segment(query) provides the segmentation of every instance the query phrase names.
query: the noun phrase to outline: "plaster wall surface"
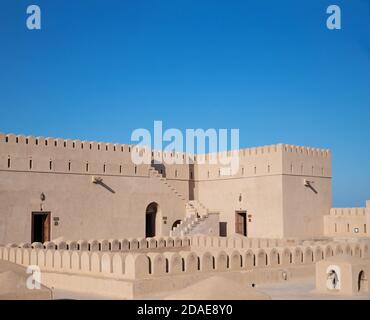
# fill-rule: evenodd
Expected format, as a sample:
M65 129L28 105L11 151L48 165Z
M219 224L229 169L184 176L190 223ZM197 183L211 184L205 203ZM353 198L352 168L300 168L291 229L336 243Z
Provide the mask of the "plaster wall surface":
M324 234L323 217L328 214L331 206L331 156L329 150L300 147L282 144L238 150L239 164L236 175L226 176L221 174L222 165L210 163L210 154L204 156L206 161L202 162L202 156L194 156L178 153L153 151L129 145L36 137L17 136L12 134L0 134L0 243L31 241L31 212L42 211L51 213L51 240L61 237L68 239L84 239L145 237L145 212L149 203L156 202L159 207L156 219L156 235L168 235L174 222L186 218L186 205L189 200L196 199L211 211L220 213L219 220L226 223L228 236L236 232L235 223L236 211L246 212L247 236L268 238L299 237L312 237ZM159 175L155 177L150 164L135 165L131 160L133 154L152 157L160 155L167 159L194 159L186 164L159 164L156 168ZM303 185L306 180L311 182L316 191ZM92 183L94 178L102 179L103 184ZM46 196L44 202L39 198L42 193ZM58 225L54 224L54 218L59 218Z
M135 166L131 161L128 145L116 146L115 151L112 144L28 137L9 135L0 135L0 243L15 242L31 242L31 220L32 212L50 212L52 221L56 217L60 218L56 227L52 222L51 231L51 240L63 236L67 239L117 238L145 236L145 215L147 206L153 201L159 205L156 222L157 234L168 234L173 222L184 217L185 211L185 201L178 197L158 179L149 176L149 165ZM187 196L188 184L186 180L180 180L181 175L175 185ZM104 185L92 183L93 176L102 178ZM40 194L45 193L45 200L41 201Z
M247 235L253 237L311 237L322 236L324 231L323 216L329 213L332 204L331 173L331 153L327 150L310 148L279 144L276 145L239 150L239 156L240 166L237 174L229 177L220 175L220 169L217 165L203 164L198 164L196 168L196 179L195 183L196 197L208 207L220 211L220 221L227 222L227 231L230 235L235 232L235 212L246 210L248 215L252 215L247 222Z
M324 216L325 235L330 236L339 237L337 236L346 237L353 237L355 238L368 236L368 217L367 208L332 208L329 215Z

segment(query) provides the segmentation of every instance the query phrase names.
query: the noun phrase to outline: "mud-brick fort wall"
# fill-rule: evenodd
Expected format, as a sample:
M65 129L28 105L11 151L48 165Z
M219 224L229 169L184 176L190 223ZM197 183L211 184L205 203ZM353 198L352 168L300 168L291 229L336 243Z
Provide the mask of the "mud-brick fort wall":
M152 202L158 203L159 207L156 222L157 234L168 234L173 222L183 218L185 211L185 201L179 197L159 179L150 176L149 165L134 165L131 160L131 152L137 152L132 146L128 145L33 137L0 134L0 243L31 241L31 213L39 211L51 212L51 219L58 218L58 225L51 225L51 239L63 236L67 239L83 238L116 238L145 236L145 215L147 206ZM183 194L184 198L188 197L188 172L178 169L176 184ZM92 183L93 177L100 177L105 185ZM44 192L45 200L41 201L40 196Z
M332 205L331 182L331 153L326 150L280 144L268 146L244 149L239 151L239 158L240 164L238 174L231 176L222 176L219 165L205 163L196 165L195 183L196 197L206 206L220 211L220 221L226 222L228 235L235 231L235 211L247 211L247 235L251 237L311 237L323 235L323 216L328 214ZM306 185L308 180L309 186Z
M226 223L228 236L235 232L235 211L246 211L248 216L247 223L247 236L279 238L286 237L304 237L323 236L323 216L328 215L331 207L331 156L329 151L281 144L240 150L238 171L236 175L228 176L221 175L221 165L199 162L200 157L168 152L157 155L158 151L140 150L130 145L22 136L0 134L0 243L15 242L31 242L31 214L38 211L51 212L51 219L58 218L58 225L51 224L51 240L62 236L68 239L85 239L141 237L145 236L145 213L149 203L156 202L159 207L156 220L156 235L168 235L173 223L185 217L185 206L188 200L196 199L212 211L220 212L220 221ZM159 166L160 178L154 173L150 165L136 165L131 161L133 152L151 152L150 157L160 157L173 159L191 157L194 161L187 164L164 164ZM103 184L92 183L94 177L102 178ZM45 193L45 201L40 200L41 193Z
M366 207L358 208L333 208L330 210L330 214L324 217L324 223L325 227L324 234L331 237L368 237L370 234L369 226L370 220L370 201L366 201Z
M283 157L282 179L283 193L284 233L288 236L292 236L297 237L322 236L324 231L324 221L323 216L328 214L332 206L332 165L331 152L326 149L321 149L283 145L282 149Z

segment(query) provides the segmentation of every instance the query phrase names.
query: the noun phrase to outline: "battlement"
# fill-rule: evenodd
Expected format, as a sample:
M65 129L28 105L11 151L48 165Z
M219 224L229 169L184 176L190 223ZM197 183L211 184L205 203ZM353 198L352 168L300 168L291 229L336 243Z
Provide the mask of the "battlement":
M84 141L76 139L64 139L60 138L40 137L9 134L0 133L0 143L16 144L20 145L29 146L38 146L70 149L81 150L104 151L131 152L135 145L126 144L108 143L102 142L88 141Z
M0 144L6 144L10 146L17 146L30 148L34 147L47 148L51 151L57 151L61 150L81 152L106 152L111 156L127 156L134 152L142 153L151 152L151 157L160 158L165 160L172 159L174 163L176 159L184 160L188 159L191 164L196 156L182 152L167 151L159 150L150 150L149 148L142 146L142 147L131 144L124 144L104 142L88 141L73 139L66 139L37 136L30 136L0 133Z
M329 149L324 149L285 144L276 144L246 148L224 152L201 154L197 155L189 154L182 152L175 152L155 150L150 150L144 147L140 148L131 144L124 144L105 142L87 141L75 139L66 139L37 136L30 136L0 133L0 143L18 144L28 146L39 146L59 148L63 148L73 150L82 150L120 152L143 151L145 152L150 151L157 154L157 156L181 158L188 156L196 161L197 158L207 158L216 155L232 156L230 155L249 156L260 155L274 153L281 151L314 156L328 157L331 153Z
M131 152L149 152L143 148L136 147L132 145L96 142L66 139L8 134L0 134L0 169L15 171L60 173L83 174L117 175L126 176L148 176L148 165L135 165L131 160Z
M200 163L202 164L209 161L209 160L224 157L238 156L241 160L253 157L273 155L279 155L283 153L288 154L306 157L310 157L321 158L326 159L331 157L331 152L329 149L325 149L285 144L276 144L246 148L242 148L239 150L235 150L220 152L213 152L205 154L198 154L193 156L195 163Z
M344 217L353 216L365 216L365 208L331 208L330 213L331 216L346 216Z
M132 161L132 153L149 154L150 159L158 160L165 164L167 177L185 179L189 178L189 168L182 165L197 164L198 170L194 173L194 179L207 179L220 177L221 166L220 161L223 157L239 157L239 176L249 176L288 173L293 174L331 177L331 155L330 150L284 144L276 144L215 153L199 154L190 154L183 152L152 150L147 147L133 145L57 138L28 136L11 134L0 134L1 158L0 168L16 170L52 171L77 173L81 172L86 173L93 172L97 174L121 174L137 175L138 173ZM139 169L144 175L146 169Z
M314 156L326 158L331 156L331 151L328 149L324 149L311 147L307 147L294 145L282 144L283 150L288 153L293 153L300 154L308 156Z
M331 154L329 149L324 149L309 147L300 146L294 145L284 144L276 144L263 146L255 147L240 149L239 154L241 156L261 155L266 154L275 153L280 151L293 153L302 154L310 156L316 156L327 157Z

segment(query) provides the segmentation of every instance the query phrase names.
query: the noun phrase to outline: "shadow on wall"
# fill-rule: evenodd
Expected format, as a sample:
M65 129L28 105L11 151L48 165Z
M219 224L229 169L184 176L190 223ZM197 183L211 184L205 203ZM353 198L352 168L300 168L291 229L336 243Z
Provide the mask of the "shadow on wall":
M152 159L151 166L152 167L156 170L164 177L166 177L166 170L165 166L161 163L156 163L154 159L153 161Z
M193 174L194 176L194 164L189 164L189 196L189 200L195 200L195 183L193 179L194 179Z
M306 180L305 181L305 186L310 189L316 194L319 192L314 188L314 186L312 184L313 182Z
M105 184L101 178L99 179L94 179L94 181L93 182L98 185L100 185L109 191L114 194L116 192L106 184Z

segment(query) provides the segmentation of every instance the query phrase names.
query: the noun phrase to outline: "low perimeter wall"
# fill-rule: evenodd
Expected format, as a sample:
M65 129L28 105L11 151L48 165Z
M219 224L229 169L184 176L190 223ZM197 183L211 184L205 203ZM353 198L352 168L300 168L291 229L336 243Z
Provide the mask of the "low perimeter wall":
M29 248L0 247L0 259L26 266L33 265L37 266L42 270L54 272L85 275L119 279L145 279L193 273L238 271L281 266L312 264L325 258L338 255L350 255L362 258L369 258L369 248L367 243L333 243L323 245L301 246L247 249L224 249L212 248L187 251L138 253L124 252L98 252Z

